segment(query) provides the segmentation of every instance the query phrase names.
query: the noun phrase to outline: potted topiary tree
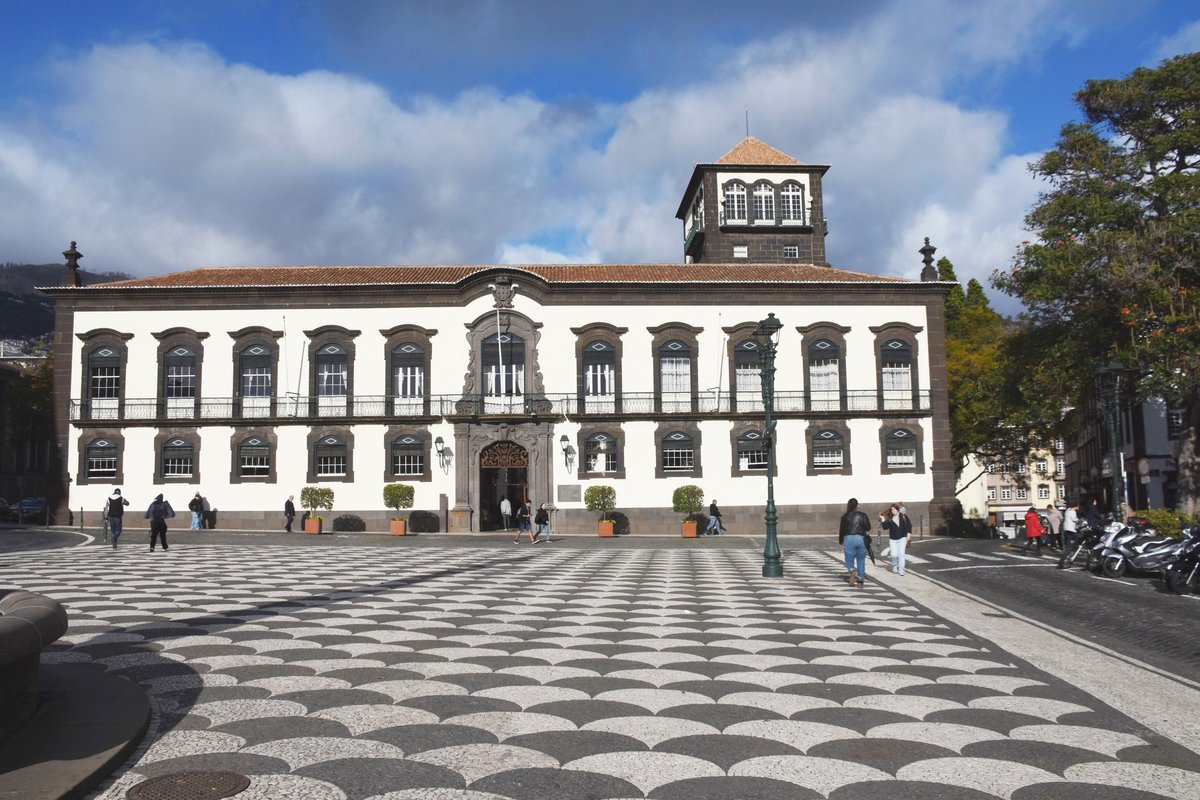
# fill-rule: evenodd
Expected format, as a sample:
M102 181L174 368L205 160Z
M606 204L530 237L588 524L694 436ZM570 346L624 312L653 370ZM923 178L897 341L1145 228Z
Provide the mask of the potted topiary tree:
M321 534L323 530L323 517L314 515L317 509L332 510L334 501L334 491L327 487L306 486L301 491L300 497L302 506L308 510L309 514L304 524L305 534Z
M398 515L400 509L412 509L414 498L414 487L410 484L386 484L383 488L383 499L385 506L395 511ZM406 536L407 528L407 521L396 516L390 522L390 534L395 535Z
M601 513L598 524L598 532L600 537L614 537L615 521L609 517L609 513L615 508L616 500L615 488L607 485L594 485L588 487L584 493L584 502L588 511Z
M673 511L686 514L681 527L681 536L687 538L693 538L697 536L697 521L695 517L702 509L704 496L703 491L700 486L688 484L677 487L673 494Z

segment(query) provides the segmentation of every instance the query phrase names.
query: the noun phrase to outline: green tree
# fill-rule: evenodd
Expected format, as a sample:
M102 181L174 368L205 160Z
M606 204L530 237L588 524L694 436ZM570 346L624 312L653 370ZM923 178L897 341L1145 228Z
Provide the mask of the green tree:
M1011 269L994 275L994 285L1024 302L1027 312L1018 341L1026 348L1018 354L1028 368L1058 377L1057 381L1041 381L1037 390L1051 393L1056 404L1084 408L1093 390L1091 378L1097 366L1114 361L1123 363L1139 397L1157 395L1185 411L1186 433L1177 444L1179 511L1193 514L1198 507L1196 432L1200 417L1200 208L1200 52L1165 60L1158 68L1141 68L1120 79L1090 81L1074 96L1085 121L1064 125L1057 146L1029 167L1047 183L1047 189L1025 219L1037 238L1020 246Z

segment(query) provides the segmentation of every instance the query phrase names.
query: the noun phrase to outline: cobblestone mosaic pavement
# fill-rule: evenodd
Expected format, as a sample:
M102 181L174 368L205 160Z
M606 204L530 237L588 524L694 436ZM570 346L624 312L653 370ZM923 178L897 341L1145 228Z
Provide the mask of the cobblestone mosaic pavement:
M821 552L795 552L783 580L763 580L757 553L738 550L559 550L535 547L422 549L188 545L157 553L92 547L8 556L0 567L0 584L46 593L66 603L71 619L69 633L44 656L47 662L86 663L142 683L157 708L148 743L97 797L116 798L145 778L193 769L234 770L252 777L242 800L498 800L503 798L711 800L898 799L1126 800L1200 797L1200 756L874 583L855 590L839 580L837 563Z

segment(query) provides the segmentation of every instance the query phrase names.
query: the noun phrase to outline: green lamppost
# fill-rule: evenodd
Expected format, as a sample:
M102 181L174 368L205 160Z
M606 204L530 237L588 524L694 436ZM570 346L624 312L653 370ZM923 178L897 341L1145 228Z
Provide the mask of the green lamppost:
M1104 414L1109 441L1112 513L1115 519L1121 519L1122 504L1124 500L1122 468L1123 460L1118 442L1117 426L1120 414L1120 376L1125 367L1122 363L1114 361L1099 368L1097 372L1097 381L1100 397L1100 404Z
M773 418L775 355L782 323L771 313L759 323L753 334L757 344L761 371L761 387L765 416L765 427L764 438L768 454L767 474L766 539L762 572L763 577L782 577L783 573L780 550L777 539L777 516L773 488L773 477L775 469L775 439L774 435L776 424Z

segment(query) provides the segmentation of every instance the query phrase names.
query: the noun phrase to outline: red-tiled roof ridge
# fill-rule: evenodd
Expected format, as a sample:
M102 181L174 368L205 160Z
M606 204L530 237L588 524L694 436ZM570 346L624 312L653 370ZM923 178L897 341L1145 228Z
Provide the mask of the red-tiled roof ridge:
M164 275L91 285L77 290L202 288L378 286L423 284L434 285L455 285L474 276L486 273L528 275L551 284L660 284L716 283L749 284L778 283L877 283L900 284L916 282L910 279L859 272L812 264L763 264L759 263L705 264L670 263L666 264L523 264L358 266L207 267Z
M747 136L718 160L716 164L737 165L802 165L800 161L752 136Z

